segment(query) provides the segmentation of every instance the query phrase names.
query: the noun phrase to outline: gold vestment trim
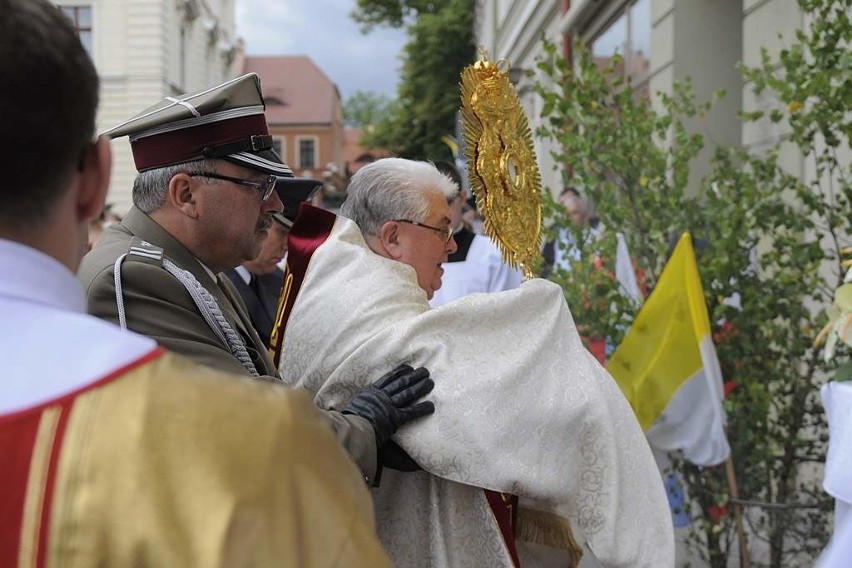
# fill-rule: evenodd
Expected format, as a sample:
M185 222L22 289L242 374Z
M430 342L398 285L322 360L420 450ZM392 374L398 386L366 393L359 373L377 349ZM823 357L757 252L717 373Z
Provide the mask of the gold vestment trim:
M31 461L25 499L18 559L18 567L36 566L44 500L46 485L55 438L61 412L61 408L56 406L46 408L42 414L35 440Z
M577 566L583 554L583 550L575 540L569 521L555 513L523 508L519 508L515 529L516 540L543 545L568 551L572 561L572 566Z

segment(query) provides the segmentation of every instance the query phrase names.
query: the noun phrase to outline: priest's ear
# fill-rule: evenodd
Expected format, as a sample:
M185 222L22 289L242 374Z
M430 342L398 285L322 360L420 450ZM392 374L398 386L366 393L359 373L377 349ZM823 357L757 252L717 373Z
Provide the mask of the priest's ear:
M377 236L372 239L373 243L371 247L376 252L382 256L395 260L399 260L404 255L404 238L400 229L400 223L396 221L386 221L380 228Z

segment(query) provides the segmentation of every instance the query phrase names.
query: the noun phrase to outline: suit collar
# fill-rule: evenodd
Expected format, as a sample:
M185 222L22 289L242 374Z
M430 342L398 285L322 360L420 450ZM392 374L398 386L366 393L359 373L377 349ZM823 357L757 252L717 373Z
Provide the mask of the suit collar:
M456 262L464 262L466 259L473 241L475 234L468 230L464 226L454 234L454 238L457 245L457 250L449 256L447 262L451 263Z
M247 284L250 282L252 274L242 265L239 266L232 270L240 276L242 281Z

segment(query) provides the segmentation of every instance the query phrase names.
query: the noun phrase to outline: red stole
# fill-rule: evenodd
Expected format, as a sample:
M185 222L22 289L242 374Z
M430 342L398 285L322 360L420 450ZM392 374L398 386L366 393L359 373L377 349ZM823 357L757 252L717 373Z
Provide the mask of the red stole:
M288 249L283 286L279 297L275 320L270 337L270 348L269 353L277 370L280 364L281 347L291 311L304 279L310 259L319 246L323 244L330 235L337 217L328 211L302 203L299 214L288 236Z

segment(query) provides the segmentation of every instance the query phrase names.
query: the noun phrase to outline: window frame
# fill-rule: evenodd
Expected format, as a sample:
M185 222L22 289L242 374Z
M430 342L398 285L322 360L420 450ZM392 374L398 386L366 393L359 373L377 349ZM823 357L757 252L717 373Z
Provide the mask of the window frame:
M288 163L286 155L287 146L286 141L286 136L281 136L273 135L273 147L278 153L283 162ZM275 149L276 144L279 148Z
M94 32L95 12L95 8L91 2L78 2L76 3L58 3L57 6L64 15L69 18L80 40L90 57L94 60L95 52L95 36ZM89 22L88 27L80 27L79 11L83 9L89 10ZM88 32L89 45L87 46L81 35L82 32Z
M607 32L622 16L626 16L626 30L625 45L632 46L634 24L631 14L631 8L642 0L620 0L610 3L599 9L577 32L581 42L585 45L594 56L592 45ZM647 92L653 70L651 63L651 48L649 44L647 53L642 53L648 62L646 71L639 73L631 73L632 63L631 59L632 54L618 52L623 57L623 78L630 81L630 87L635 92ZM653 24L649 16L649 39L653 29ZM648 9L651 10L651 0L646 0L648 4Z
M313 170L318 167L319 159L319 140L318 136L296 136L295 152L297 153L294 161L297 162L299 169L304 170L308 169ZM311 141L313 144L313 161L312 165L304 165L302 159L302 141Z

